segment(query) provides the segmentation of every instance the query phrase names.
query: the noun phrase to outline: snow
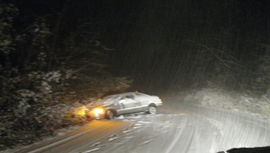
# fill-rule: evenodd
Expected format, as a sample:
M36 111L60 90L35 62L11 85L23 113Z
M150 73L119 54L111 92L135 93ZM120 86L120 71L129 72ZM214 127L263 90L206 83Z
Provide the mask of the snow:
M65 138L69 141L74 141L74 150L66 152L83 153L117 153L122 152L135 153L139 153L143 152L148 153L201 153L211 153L228 150L237 147L253 147L270 146L270 123L245 113L232 112L215 108L209 108L197 105L189 104L182 104L176 101L166 102L164 106L159 109L159 113L154 115L150 114L139 114L122 116L112 121L108 121L104 120L100 121L94 121L95 124L104 124L104 126L91 127L94 130L98 130L103 127L108 129L100 134L93 137L89 136L87 139L85 138L91 129L89 129L76 135ZM75 143L76 141L72 139L77 137L79 136L85 141ZM66 141L62 140L49 145L60 145ZM110 125L116 125L117 128L109 129ZM129 123L129 126L123 126L123 123ZM75 145L79 145L79 147L75 147Z
M166 114L168 113L152 115L126 116L124 121L129 121L135 124L123 130L123 136L118 135L117 140L113 142L108 142L104 148L100 148L97 152L108 153L126 152L127 151L133 153L147 152L166 153L177 153L181 152L190 153L209 153L228 150L235 147L253 147L266 146L270 145L270 123L252 118L248 115L239 115L225 111L223 112L219 110L206 108L199 106L179 105L183 109L179 108L178 113L172 114ZM192 112L193 108L197 111Z

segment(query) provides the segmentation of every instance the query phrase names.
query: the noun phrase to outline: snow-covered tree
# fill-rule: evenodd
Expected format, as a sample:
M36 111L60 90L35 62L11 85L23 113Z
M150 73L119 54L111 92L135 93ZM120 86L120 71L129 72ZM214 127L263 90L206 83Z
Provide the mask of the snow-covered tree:
M47 15L35 15L23 16L17 8L11 4L1 4L0 7L0 107L0 150L21 143L28 144L44 136L54 134L55 129L72 124L78 124L83 122L83 118L73 115L75 107L81 107L82 104L78 104L92 97L111 91L121 92L130 86L131 81L124 77L116 77L107 72L105 68L106 64L106 52L108 49L102 46L100 42L80 30L76 31L75 29L66 33L64 38L58 36L62 35L57 30L53 30L55 26L60 26L61 18L55 18L58 22L54 22L48 19Z

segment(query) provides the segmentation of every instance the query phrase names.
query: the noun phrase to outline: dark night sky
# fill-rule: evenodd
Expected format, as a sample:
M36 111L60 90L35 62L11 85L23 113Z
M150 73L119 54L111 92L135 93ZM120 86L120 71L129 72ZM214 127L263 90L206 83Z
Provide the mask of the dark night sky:
M149 0L147 1L138 1L110 2L106 2L100 10L105 17L103 21L106 25L106 30L103 31L103 42L108 46L116 49L112 55L116 74L128 75L135 78L135 86L147 91L175 88L174 84L185 84L192 75L187 75L189 68L182 70L186 63L182 61L188 56L187 52L192 52L189 46L185 46L185 41L190 40L199 41L197 36L207 35L211 36L219 32L229 30L232 37L242 40L242 43L247 43L257 38L262 43L266 43L269 39L269 29L270 1L254 1L243 0L233 2L228 0L216 1L177 0L169 1L164 0L154 1ZM245 61L250 61L250 58L247 54L248 50L245 50L245 46L240 44L236 51L236 55L245 65ZM201 75L193 71L194 75Z
M190 78L195 78L201 75L191 62L186 62L187 59L194 60L192 57L200 56L194 50L194 45L206 42L211 39L221 39L224 35L224 40L228 41L227 46L234 49L230 53L234 55L242 65L249 64L252 59L252 54L259 54L259 51L248 49L247 43L269 43L270 21L270 0L205 0L201 1L197 0L121 0L114 1L110 0L78 0L76 4L69 9L68 20L66 27L71 28L79 21L91 21L96 31L100 34L99 38L106 47L116 49L110 52L110 69L115 75L129 76L134 79L134 86L137 90L149 92L172 90L193 84ZM36 12L45 12L59 9L63 6L53 0L51 4L42 0L33 2L27 1L13 0L14 3L18 3L21 8L27 7L32 9L36 9Z

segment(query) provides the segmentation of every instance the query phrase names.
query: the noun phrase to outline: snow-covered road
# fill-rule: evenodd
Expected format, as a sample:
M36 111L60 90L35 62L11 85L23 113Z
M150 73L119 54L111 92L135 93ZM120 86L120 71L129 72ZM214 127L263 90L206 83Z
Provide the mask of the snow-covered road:
M112 152L117 153L121 152L138 153L144 152L149 153L212 153L220 151L225 151L231 148L269 146L270 144L270 125L268 122L251 117L246 114L239 114L216 109L211 109L193 105L187 105L179 104L181 105L164 108L163 112L167 112L166 113L154 115L148 115L141 117L126 117L126 120L134 122L131 132L126 134L116 142L105 149L99 152L109 153Z
M241 114L236 112L232 112L188 104L181 104L176 101L165 102L158 115L137 115L122 117L113 121L95 121L79 130L75 130L73 134L68 133L60 138L52 140L40 144L32 146L32 151L28 150L31 148L17 150L18 152L52 152L65 153L69 152L76 153L159 153L212 153L220 151L224 151L236 147L249 147L270 146L270 123L247 114Z

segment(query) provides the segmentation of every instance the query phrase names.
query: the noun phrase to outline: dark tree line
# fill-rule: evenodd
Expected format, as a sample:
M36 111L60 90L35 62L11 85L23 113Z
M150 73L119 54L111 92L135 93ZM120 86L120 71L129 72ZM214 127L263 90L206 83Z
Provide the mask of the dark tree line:
M90 20L82 18L76 20L73 10L78 5L84 5L80 2L72 0L54 2L40 1L36 2L26 1L14 1L14 3L1 2L0 7L0 114L0 150L19 144L28 144L45 136L54 134L54 130L66 126L83 123L84 119L80 116L76 116L72 110L83 104L89 103L93 99L108 93L125 91L130 85L131 81L125 77L117 77L112 75L107 69L108 55L112 50L102 45L98 38L98 31Z

